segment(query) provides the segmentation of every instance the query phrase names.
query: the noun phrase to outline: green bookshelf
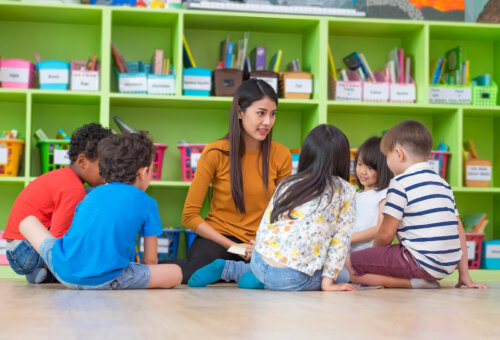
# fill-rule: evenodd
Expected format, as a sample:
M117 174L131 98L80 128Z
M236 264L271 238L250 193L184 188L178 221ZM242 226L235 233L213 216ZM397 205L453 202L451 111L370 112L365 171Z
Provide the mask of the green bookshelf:
M278 49L284 50L280 71L284 71L289 60L299 58L304 69L314 75L311 100L280 99L273 138L290 148L299 147L305 136L314 126L323 123L334 124L346 132L352 147L358 147L368 136L378 135L404 119L416 119L429 127L437 144L444 141L451 149L447 179L454 189L460 213L487 212L490 219L485 239L500 238L500 172L493 170L493 180L488 188L468 188L463 186L463 165L461 147L463 140L474 139L480 157L492 160L494 169L500 168L500 101L493 107L428 104L428 83L429 61L444 55L445 51L460 44L464 46L464 58L471 60L471 76L490 72L495 82L500 85L500 25L327 17L176 10L164 10L14 2L0 0L0 55L4 58L20 58L34 60L34 53L38 51L43 59L84 60L95 52L101 64L100 91L90 92L0 89L0 129L17 129L26 143L21 172L17 178L0 178L0 229L4 228L13 202L23 187L41 174L39 152L32 132L42 127L50 137L61 127L69 133L83 124L96 121L117 130L112 118L116 114L135 128L150 131L155 142L167 144L161 181L153 182L147 192L158 201L164 226L180 226L183 205L190 183L181 182L180 154L176 144L182 140L197 143L207 143L221 137L227 132L228 120L232 99L224 97L195 97L182 95L182 34L186 36L197 65L213 69L218 58L220 42L229 34L232 41L240 40L246 31L250 31L249 52L256 46L267 46L267 64ZM387 55L393 47L404 48L407 55L413 56L413 74L417 90L417 102L413 104L346 102L328 100L328 72L327 44L332 48L335 64L341 67L343 57L355 50L365 54L373 70L379 70L386 61ZM162 49L173 62L177 78L175 96L124 94L118 92L110 51L111 40L128 60L150 63L155 49Z

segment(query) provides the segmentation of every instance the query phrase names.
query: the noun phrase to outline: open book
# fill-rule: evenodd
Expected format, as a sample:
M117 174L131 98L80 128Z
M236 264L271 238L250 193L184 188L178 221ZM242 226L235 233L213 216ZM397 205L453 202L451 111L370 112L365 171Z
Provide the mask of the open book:
M229 247L227 251L231 253L243 256L247 255L246 254L246 247L245 247L241 245L235 244L237 245L231 245L233 246Z

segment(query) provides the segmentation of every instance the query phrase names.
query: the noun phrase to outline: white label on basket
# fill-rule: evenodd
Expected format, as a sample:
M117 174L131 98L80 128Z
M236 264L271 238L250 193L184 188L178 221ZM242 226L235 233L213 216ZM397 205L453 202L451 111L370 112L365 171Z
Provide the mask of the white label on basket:
M6 148L0 148L0 164L7 164L8 162L8 149Z
M61 150L58 149L54 150L54 164L57 165L69 165L70 163L69 155L68 154L68 150Z
M362 97L362 87L361 82L337 82L336 87L335 100L355 101L361 101Z
M475 181L490 181L491 179L491 166L469 165L470 166L466 166L466 180Z
M457 88L435 87L431 87L429 90L429 101L433 103L470 103L472 100L472 93L471 88L466 87L464 88Z
M476 242L474 241L466 241L467 250L468 260L472 260L475 258L475 254Z
M191 168L196 169L197 165L197 163L201 155L201 153L191 153L190 159L191 163Z
M416 88L414 84L391 84L390 87L390 101L393 102L414 102L416 99Z
M29 69L13 68L3 67L5 68L0 68L0 81L10 82L17 83L28 83L29 81Z
M486 257L489 258L493 258L497 259L500 258L500 245L487 245L486 248Z
M274 77L253 77L250 79L258 79L264 81L270 85L274 90L276 92L278 92L278 79Z
M39 72L40 76L40 80L39 78L41 84L67 84L69 81L69 71L65 69L41 69Z
M290 93L308 93L306 94L312 93L312 79L300 79L288 78L285 82L285 92Z
M133 77L122 76L120 77L119 78L119 88L120 92L146 92L147 90L147 80L145 76Z
M147 90L149 94L174 94L175 92L175 82L174 78L148 78L148 90Z
M72 71L71 82L71 90L88 91L99 91L99 72L95 71Z
M210 77L202 76L184 76L183 89L186 90L191 90L210 91L211 89L211 79Z
M389 98L389 84L383 84L366 82L364 83L363 92L363 100L368 101L376 101L387 102Z
M439 160L428 160L428 162L431 168L431 170L438 174L439 174L440 165L441 161Z
M167 238L158 237L157 239L158 243L157 253L168 253L169 249L169 247L172 241L171 239ZM143 252L144 252L144 237L141 237L140 247L140 251Z

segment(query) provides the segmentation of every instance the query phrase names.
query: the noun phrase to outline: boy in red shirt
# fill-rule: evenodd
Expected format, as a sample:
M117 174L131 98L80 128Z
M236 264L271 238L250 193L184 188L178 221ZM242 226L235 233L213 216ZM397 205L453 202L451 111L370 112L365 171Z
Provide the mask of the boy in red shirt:
M12 268L17 274L26 275L27 282L36 283L52 281L52 276L46 268L43 260L31 245L22 235L19 231L19 223L28 216L36 216L40 221L51 233L56 238L62 237L70 227L76 207L86 194L84 183L88 183L92 187L105 183L99 172L97 153L97 146L99 141L113 132L109 129L103 128L100 124L92 123L83 126L74 132L72 136L68 153L71 164L67 167L51 171L38 177L25 188L17 198L11 210L3 238L7 239L7 257Z

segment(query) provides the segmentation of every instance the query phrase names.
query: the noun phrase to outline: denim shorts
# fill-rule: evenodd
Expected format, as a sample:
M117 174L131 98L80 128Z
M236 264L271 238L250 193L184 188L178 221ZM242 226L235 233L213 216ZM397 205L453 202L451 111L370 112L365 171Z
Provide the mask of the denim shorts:
M23 240L15 249L6 251L6 256L12 269L19 275L26 275L34 271L35 269L43 267L45 264L43 260L40 256L32 246L27 240Z
M123 271L119 276L105 283L97 285L83 285L70 283L62 280L54 270L52 262L52 249L55 242L56 242L56 238L50 236L41 243L39 251L41 256L47 265L48 268L60 282L68 288L80 290L109 290L132 289L142 289L147 288L151 277L151 272L148 266L143 264L131 263Z
M264 283L266 289L288 291L316 291L321 290L322 270L317 270L312 276L287 267L274 267L265 262L260 254L256 250L252 254L250 265L251 270L258 280ZM345 283L349 282L349 273L344 267L338 275L335 283Z

